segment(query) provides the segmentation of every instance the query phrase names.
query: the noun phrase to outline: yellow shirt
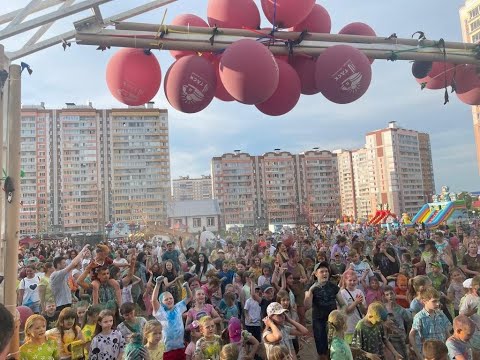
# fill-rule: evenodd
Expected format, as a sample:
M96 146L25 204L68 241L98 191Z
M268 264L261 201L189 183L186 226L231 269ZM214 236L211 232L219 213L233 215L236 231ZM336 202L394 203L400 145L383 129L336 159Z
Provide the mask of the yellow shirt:
M164 345L163 343L159 343L157 347L157 348L152 350L147 348L149 353L150 359L151 360L163 360L164 349Z
M80 327L77 326L77 337L75 337L75 333L72 329L65 331L64 334L63 339L61 339L60 332L57 328L52 329L47 331L46 335L48 339L53 339L57 342L60 355L60 359L68 358L72 355L68 348L68 345L77 340L83 340L83 336Z
M43 344L39 345L28 342L21 346L19 350L20 350L20 360L49 360L58 359L58 355L57 344L54 339L47 339Z

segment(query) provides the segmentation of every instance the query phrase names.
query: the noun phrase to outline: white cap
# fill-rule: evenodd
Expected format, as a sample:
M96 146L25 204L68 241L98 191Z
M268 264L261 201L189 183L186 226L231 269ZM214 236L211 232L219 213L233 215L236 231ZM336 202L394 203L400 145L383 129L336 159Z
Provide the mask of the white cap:
M472 288L472 280L474 279L470 278L468 279L466 279L463 283L463 287L466 288Z

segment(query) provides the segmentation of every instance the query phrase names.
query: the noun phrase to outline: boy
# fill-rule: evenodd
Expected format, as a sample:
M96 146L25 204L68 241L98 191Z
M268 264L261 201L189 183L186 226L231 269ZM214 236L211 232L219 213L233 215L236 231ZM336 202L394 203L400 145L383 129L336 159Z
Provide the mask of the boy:
M369 305L367 313L364 318L357 323L353 336L352 345L350 346L363 350L363 355L369 359L375 358L376 354L381 360L385 360L384 351L385 346L394 355L395 359L401 358L401 356L386 337L384 331L383 322L387 320L388 314L382 303L378 302L375 302Z
M415 315L413 322L412 328L409 335L409 342L413 352L415 353L418 359L422 359L422 343L428 340L437 340L445 342L449 335L451 328L451 324L447 317L440 309L440 294L435 288L428 288L420 294L420 299L424 306L422 310Z
M47 325L46 330L49 330L55 327L58 319L59 313L59 311L56 311L56 305L54 300L52 299L51 299L46 301L45 306L45 310L42 314L45 319L46 319L46 323Z
M462 360L472 360L474 359L469 341L472 337L475 330L475 325L467 316L463 315L459 315L454 319L453 324L454 332L452 336L448 339L446 343L448 350L448 354L450 359Z
M362 277L365 272L368 274L366 280L368 286L368 279L374 275L372 270L368 262L361 260L360 256L356 250L352 249L349 253L349 258L351 259L350 268L356 273L357 277L357 288L364 292L365 290L361 283Z
M431 273L430 271L427 275L430 279L432 282L433 287L438 291L442 293L446 293L447 287L446 288L448 279L443 273L443 269L442 265L440 261L430 262L431 269Z
M387 337L399 354L405 359L407 359L406 336L406 329L405 324L409 327L412 321L411 313L397 303L396 298L396 294L393 288L388 285L384 287L384 300L385 307L388 312L389 320L391 320L390 326L388 326Z
M423 345L424 360L449 360L448 357L448 350L446 346L443 342L436 340L427 340Z
M132 302L128 302L121 305L120 310L120 315L123 317L124 321L117 326L117 330L121 332L123 336L128 343L130 337L135 333L139 334L143 334L143 329L146 323L146 319L142 317L136 317L135 306Z

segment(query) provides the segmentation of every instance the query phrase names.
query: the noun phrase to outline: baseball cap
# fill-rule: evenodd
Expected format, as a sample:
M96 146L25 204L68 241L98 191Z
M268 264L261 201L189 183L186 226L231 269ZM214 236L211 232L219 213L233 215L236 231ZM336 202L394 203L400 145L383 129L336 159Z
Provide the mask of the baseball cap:
M284 313L288 311L288 310L283 308L278 302L273 302L267 306L267 315L270 316L275 315L279 315Z
M172 244L175 242L171 239L169 240L167 240L166 244L169 245L167 244Z
M472 288L472 280L474 279L470 278L468 279L466 279L463 283L463 287L468 289L471 288Z
M329 262L323 261L319 263L318 263L315 265L313 273L314 273L321 267L327 268L330 272L330 267L328 263Z
M260 287L263 293L264 292L265 292L270 289L274 289L273 288L270 284L265 284Z
M240 320L236 317L232 317L229 321L228 326L228 331L231 342L236 343L240 342L241 338L242 329Z
M440 261L432 261L434 262L430 262L430 263L431 266L435 266L441 268L442 268L442 265Z

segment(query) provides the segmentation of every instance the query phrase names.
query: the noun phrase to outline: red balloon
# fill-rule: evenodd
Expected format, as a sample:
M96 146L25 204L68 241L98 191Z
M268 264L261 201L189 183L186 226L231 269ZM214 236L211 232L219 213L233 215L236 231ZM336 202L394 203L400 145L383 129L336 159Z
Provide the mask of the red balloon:
M106 71L106 79L108 87L112 95L118 100L126 105L135 106L142 105L150 101L158 92L161 82L161 71L160 66L155 56L150 52L139 49L124 48L115 53L108 63Z
M457 97L463 102L469 105L480 105L480 87L476 87L464 93L457 93Z
M220 77L219 66L221 56L216 56L212 59L212 63L215 68L216 74L216 78L217 84L215 93L215 97L222 101L229 102L236 100L228 93L228 92L225 88L222 82Z
M208 22L211 27L217 26L221 28L243 28L258 29L260 25L260 14L257 6L253 0L209 0L207 11Z
M195 113L200 111L207 107L214 97L216 86L216 77L214 68L211 62L203 57L191 55L180 58L169 69L165 77L164 90L168 101L174 108L182 112L189 113Z
M25 325L26 320L32 315L33 315L33 312L29 307L25 306L21 305L23 306L17 306L17 308L16 308L20 316L20 330L23 330Z
M317 87L315 78L316 66L316 58L308 56L302 55L296 55L289 61L292 66L296 71L299 77L301 84L301 93L305 95L311 95L319 93L320 89Z
M311 33L330 33L331 29L331 19L329 14L327 10L319 4L315 4L312 10L308 16L300 23L294 26L291 30L297 32L307 31Z
M312 10L316 0L261 0L262 9L266 17L271 24L280 28L288 28L293 27L305 20Z
M424 80L421 82L426 82L426 88L428 89L435 90L442 89L446 86L451 86L455 72L455 65L450 63L437 62L433 62L432 69L429 73L427 77L420 80Z
M316 84L326 98L335 103L344 104L350 103L358 99L367 91L371 81L372 72L370 62L366 55L357 49L347 45L337 45L329 48L318 57L316 64Z
M269 99L262 103L255 105L262 113L273 116L278 116L286 114L294 108L298 101L301 94L301 85L299 77L293 67L286 62L282 61L277 61L279 69L279 84L274 94Z
M349 24L342 28L339 32L339 34L349 35L370 36L376 37L377 36L374 30L367 24L360 22L355 22ZM371 64L373 63L375 59L368 58Z
M221 58L219 69L221 81L231 96L241 103L252 105L260 103L265 101L272 96L278 86L279 78L279 72L277 63L273 55L267 47L257 41L250 39L242 39L228 46Z
M172 20L171 25L185 26L204 27L209 27L206 21L199 17L193 14L182 14L177 16ZM183 56L192 55L197 55L197 52L192 51L178 50L170 50L170 54L177 60Z
M475 88L480 86L480 77L477 73L477 65L466 64L468 65L457 65L456 73L455 76L456 90L455 90L457 94L462 94L474 89Z

